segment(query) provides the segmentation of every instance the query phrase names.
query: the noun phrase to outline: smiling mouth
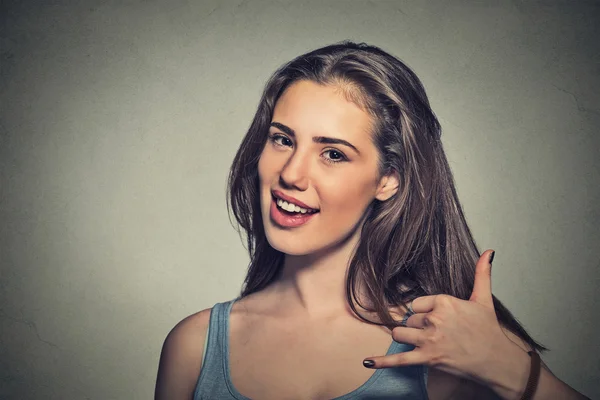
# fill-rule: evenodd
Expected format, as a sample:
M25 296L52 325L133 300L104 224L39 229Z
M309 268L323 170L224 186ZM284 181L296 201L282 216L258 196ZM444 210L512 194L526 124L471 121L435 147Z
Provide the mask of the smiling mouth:
M308 215L317 213L320 211L317 209L304 208L294 204L281 199L272 194L273 201L274 201L278 209L285 213L289 215Z

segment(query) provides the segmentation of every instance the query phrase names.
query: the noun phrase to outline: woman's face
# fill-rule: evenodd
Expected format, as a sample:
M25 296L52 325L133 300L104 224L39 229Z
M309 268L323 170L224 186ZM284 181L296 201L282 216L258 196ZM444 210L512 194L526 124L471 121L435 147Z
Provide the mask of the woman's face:
M355 232L370 203L376 198L383 201L394 194L397 181L391 181L386 177L378 179L378 151L372 141L371 132L372 119L369 114L345 98L338 87L320 85L310 81L299 81L290 86L280 97L275 107L267 141L258 164L262 218L267 238L273 248L290 255L306 255L328 249L341 243ZM283 204L285 211L277 204L277 198L289 200ZM290 205L290 201L304 209Z

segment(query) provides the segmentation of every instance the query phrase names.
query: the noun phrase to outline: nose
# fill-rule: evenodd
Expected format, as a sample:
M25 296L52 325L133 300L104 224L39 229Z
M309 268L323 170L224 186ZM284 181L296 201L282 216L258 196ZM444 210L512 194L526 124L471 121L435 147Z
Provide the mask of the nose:
M307 190L309 182L308 173L309 170L307 153L304 156L296 151L290 157L284 166L280 174L280 184L284 187L289 189L293 188L302 191Z

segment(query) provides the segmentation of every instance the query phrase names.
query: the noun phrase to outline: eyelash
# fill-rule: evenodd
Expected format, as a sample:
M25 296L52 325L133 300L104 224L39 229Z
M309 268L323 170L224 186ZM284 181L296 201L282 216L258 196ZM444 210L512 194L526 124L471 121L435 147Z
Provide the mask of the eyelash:
M334 149L330 149L326 151L329 152L333 152L338 153L341 157L340 159L336 160L331 159L329 158L325 158L325 161L331 164L335 164L343 162L348 161L347 156L346 158L345 154L338 150ZM269 141L275 145L278 146L285 147L289 147L287 146L276 142L277 139L286 139L290 141L291 143L291 140L286 136L279 134L271 134L273 135L269 135Z

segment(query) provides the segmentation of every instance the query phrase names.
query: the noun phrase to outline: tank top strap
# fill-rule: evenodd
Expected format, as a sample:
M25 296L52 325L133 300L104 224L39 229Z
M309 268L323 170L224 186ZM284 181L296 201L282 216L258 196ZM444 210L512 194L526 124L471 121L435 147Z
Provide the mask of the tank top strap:
M227 358L229 350L228 339L229 322L227 318L236 299L230 301L221 303L217 303L212 307L210 317L205 348L201 371L196 384L194 395L193 399L205 399L201 392L211 392L215 391L219 392L227 388ZM230 393L222 393L223 399L228 398L232 398Z
M220 356L223 356L219 359L224 359L223 357L228 354L229 350L229 343L228 339L229 327L229 316L232 307L235 300L230 301L226 302L215 305L216 310L215 311L216 316L215 323L217 330L215 337L216 343L221 352Z

